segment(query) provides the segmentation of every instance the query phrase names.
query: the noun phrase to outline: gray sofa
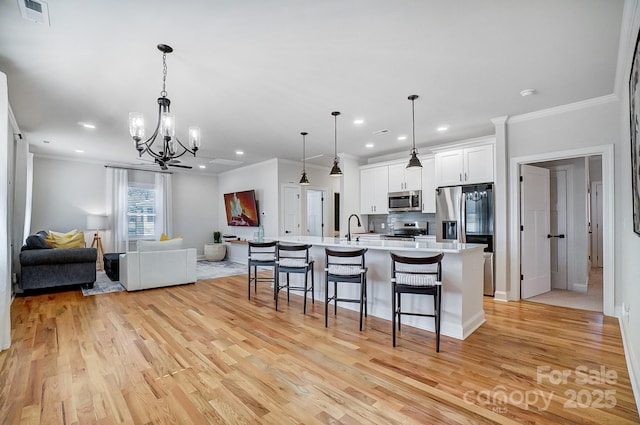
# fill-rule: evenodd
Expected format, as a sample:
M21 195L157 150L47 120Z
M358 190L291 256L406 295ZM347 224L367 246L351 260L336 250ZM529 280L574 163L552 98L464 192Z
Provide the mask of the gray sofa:
M29 236L20 254L20 261L21 269L19 283L19 289L23 291L69 285L83 285L92 289L96 279L97 248L51 248L44 242L45 232L38 232L38 234Z

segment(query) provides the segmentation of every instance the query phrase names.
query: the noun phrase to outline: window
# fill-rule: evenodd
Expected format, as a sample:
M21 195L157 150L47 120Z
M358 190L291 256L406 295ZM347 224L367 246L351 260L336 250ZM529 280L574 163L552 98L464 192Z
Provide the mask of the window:
M155 238L156 210L156 192L152 185L146 185L137 183L128 187L128 207L127 211L128 225L128 236L129 240Z

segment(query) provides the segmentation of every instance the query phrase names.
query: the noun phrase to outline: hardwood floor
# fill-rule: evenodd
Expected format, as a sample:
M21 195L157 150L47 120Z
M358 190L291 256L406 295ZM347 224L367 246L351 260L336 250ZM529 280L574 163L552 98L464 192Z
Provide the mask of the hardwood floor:
M435 352L433 334L405 326L398 336L398 347L392 349L390 321L368 317L363 332L358 331L358 313L342 309L325 330L322 303L317 301L303 316L301 297L292 296L289 304L283 299L278 312L274 312L271 288L263 284L249 302L246 296L246 275L200 281L194 285L84 297L79 290L15 298L12 307L12 347L0 354L0 416L5 424L257 424L336 424L530 423L630 424L639 422L625 362L617 320L598 313L525 302L501 303L485 298L486 323L465 341L442 337L440 354Z

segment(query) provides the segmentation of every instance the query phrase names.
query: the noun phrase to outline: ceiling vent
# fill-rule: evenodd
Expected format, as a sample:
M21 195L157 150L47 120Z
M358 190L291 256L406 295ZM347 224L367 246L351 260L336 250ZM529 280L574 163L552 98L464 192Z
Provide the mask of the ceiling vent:
M50 26L49 14L48 7L47 3L41 0L18 0L18 4L23 18L30 21Z
M235 166L243 163L243 161L240 161L228 159L219 158L215 158L209 161L210 164L228 166Z

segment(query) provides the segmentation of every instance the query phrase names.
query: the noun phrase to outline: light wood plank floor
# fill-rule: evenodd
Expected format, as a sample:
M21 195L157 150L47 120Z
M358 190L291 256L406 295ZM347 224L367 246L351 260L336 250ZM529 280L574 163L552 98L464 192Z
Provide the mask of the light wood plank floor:
M485 298L486 323L465 341L442 337L441 353L435 353L432 333L403 326L396 348L392 348L390 321L368 317L363 332L358 332L357 313L341 309L325 330L322 303L317 301L304 316L300 296L292 296L289 305L283 297L279 313L274 311L271 289L264 283L249 302L246 295L246 275L203 281L190 285L128 293L124 292L85 297L78 290L15 298L11 309L13 346L0 354L0 420L4 424L300 424L343 424L529 423L631 424L639 421L624 358L618 322L599 313L524 302L501 303Z

